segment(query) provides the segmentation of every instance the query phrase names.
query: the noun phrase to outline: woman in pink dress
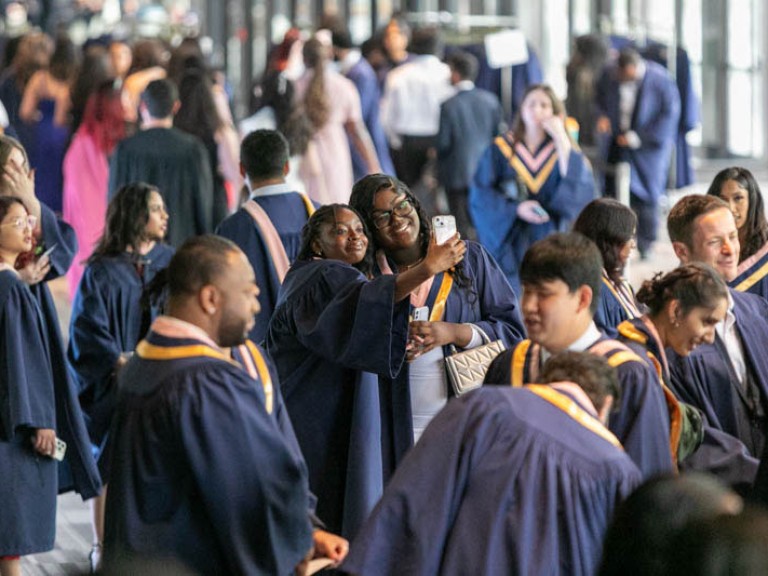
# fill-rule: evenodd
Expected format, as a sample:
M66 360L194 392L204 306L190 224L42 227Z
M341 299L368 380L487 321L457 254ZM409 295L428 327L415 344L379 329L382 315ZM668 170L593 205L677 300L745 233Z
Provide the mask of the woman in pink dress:
M109 81L98 88L88 99L82 123L75 134L65 156L63 166L63 217L74 229L78 238L79 250L67 274L70 296L70 300L74 295L84 269L84 262L89 256L103 229L106 212L109 168L108 159L118 141L124 137L125 129L120 92L114 88L113 82Z
M377 156L369 134L363 122L359 95L353 83L335 71L328 69L327 64L329 48L316 39L311 39L304 45L303 54L306 71L296 82L297 99L303 102L305 112L314 128L314 134L301 165L301 176L310 197L320 204L346 203L350 196L353 180L349 141L354 145L366 162L370 174L380 172Z

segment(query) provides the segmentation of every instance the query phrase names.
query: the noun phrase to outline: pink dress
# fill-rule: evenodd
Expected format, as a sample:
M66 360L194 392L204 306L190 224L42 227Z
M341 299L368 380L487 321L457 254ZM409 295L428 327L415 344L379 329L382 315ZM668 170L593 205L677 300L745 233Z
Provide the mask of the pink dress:
M335 71L325 69L325 91L331 106L329 121L313 137L301 165L301 176L310 198L321 204L338 203L348 203L354 183L348 137L344 126L347 121L362 121L361 104L357 90L352 82ZM296 81L296 97L302 101L314 72L309 70Z
M81 128L74 136L63 162L63 218L74 228L79 244L78 251L67 274L70 296L71 300L74 296L84 269L84 262L90 255L103 230L106 215L109 168L107 156L97 145L93 137Z

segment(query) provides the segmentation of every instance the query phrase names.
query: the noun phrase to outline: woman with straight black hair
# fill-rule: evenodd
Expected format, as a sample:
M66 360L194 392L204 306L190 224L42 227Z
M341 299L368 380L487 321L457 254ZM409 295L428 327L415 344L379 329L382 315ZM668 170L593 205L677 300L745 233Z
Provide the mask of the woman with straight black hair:
M732 167L723 170L717 174L706 194L716 196L727 202L734 216L739 235L740 251L737 275L729 284L737 290L751 292L768 299L768 223L766 219L762 194L756 180L749 170L739 167Z
M632 251L635 247L635 236L637 225L637 217L630 208L613 199L601 198L592 201L583 209L573 226L573 230L581 233L594 242L599 248L603 261L602 285L597 309L595 313L595 324L610 337L616 337L616 328L622 321L640 317L642 313L641 306L636 302L634 291L624 275L625 270Z

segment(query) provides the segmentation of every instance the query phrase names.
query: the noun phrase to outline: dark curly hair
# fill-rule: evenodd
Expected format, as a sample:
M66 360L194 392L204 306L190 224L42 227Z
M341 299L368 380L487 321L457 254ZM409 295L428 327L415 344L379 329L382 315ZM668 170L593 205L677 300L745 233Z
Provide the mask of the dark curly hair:
M376 193L386 190L391 190L397 194L404 194L412 204L418 216L420 223L418 238L420 254L425 257L429 246L431 234L431 222L418 200L405 183L394 177L380 173L365 176L354 184L350 199L350 205L359 213L363 215L364 222L368 229L372 231L376 230L372 218ZM477 298L473 287L472 280L466 275L464 262L462 261L453 268L452 273L457 286L469 291L473 298ZM378 248L374 233L372 242L374 250Z
M327 224L335 225L337 210L344 209L351 211L360 219L366 236L368 240L368 244L364 258L358 263L353 265L367 277L371 277L373 266L373 241L370 233L370 229L361 213L350 205L337 203L324 205L317 209L302 228L300 248L296 260L309 260L317 256L312 247L313 242L320 236L322 225Z
M652 280L646 280L636 294L636 299L649 307L651 315L659 314L668 302L675 299L680 302L683 315L687 314L692 308L699 307L710 309L716 308L719 302L728 297L728 290L727 286L719 274L712 268L706 264L698 262L694 262L679 267L665 274L657 273Z
M141 182L124 185L111 201L107 209L106 220L103 233L86 263L90 264L102 257L114 256L125 253L128 247L137 248L144 239L146 226L149 219L149 200L152 192L159 192L157 187Z

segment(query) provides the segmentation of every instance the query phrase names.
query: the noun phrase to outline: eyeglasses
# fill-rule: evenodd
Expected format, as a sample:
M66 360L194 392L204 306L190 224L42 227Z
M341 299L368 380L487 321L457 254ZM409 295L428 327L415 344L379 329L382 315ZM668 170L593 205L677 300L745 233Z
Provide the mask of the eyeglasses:
M392 215L403 217L410 215L414 211L414 206L410 199L405 196L403 199L395 203L395 204L390 211L380 211L372 214L372 220L376 229L380 230L385 228L391 224Z
M22 230L28 227L34 229L36 225L38 220L36 216L30 216L23 217L18 217L10 221L0 225L1 226L12 226L18 230Z

